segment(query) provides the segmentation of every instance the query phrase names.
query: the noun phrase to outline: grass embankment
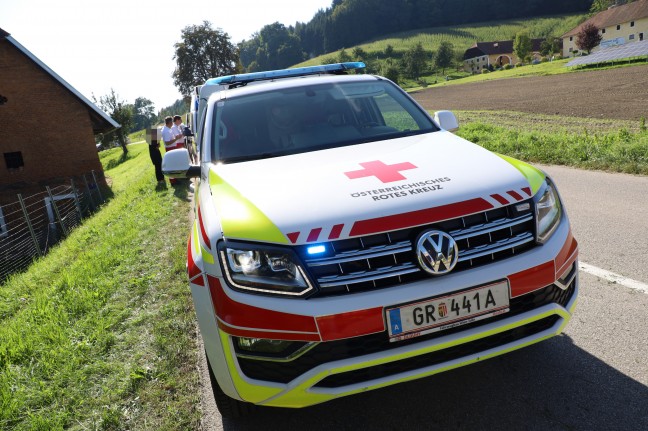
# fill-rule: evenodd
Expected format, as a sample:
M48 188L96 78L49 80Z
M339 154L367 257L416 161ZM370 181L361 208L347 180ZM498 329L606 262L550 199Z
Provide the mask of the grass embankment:
M648 175L648 134L645 121L637 122L618 120L595 120L579 118L509 112L459 111L457 115L461 126L457 134L490 150L533 163L565 165L582 168Z
M196 368L195 320L184 273L189 206L186 190L156 189L153 170L145 145L132 145L126 159L119 148L99 153L112 184L113 198L46 256L35 262L27 272L13 277L0 287L0 430L48 430L71 429L87 430L196 429L199 422L199 394Z

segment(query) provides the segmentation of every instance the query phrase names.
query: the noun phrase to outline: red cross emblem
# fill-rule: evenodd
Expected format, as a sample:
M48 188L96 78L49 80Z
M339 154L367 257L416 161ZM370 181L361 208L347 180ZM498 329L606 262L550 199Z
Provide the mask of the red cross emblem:
M418 168L410 162L399 163L391 165L388 165L380 161L372 161L370 162L359 163L364 169L344 173L349 179L356 179L365 177L374 176L384 183L403 180L407 179L399 171Z

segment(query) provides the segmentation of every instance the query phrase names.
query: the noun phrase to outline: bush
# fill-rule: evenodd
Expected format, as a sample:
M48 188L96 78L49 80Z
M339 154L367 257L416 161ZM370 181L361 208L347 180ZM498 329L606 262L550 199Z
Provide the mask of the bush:
M486 69L482 69L481 73L484 74L490 73L490 70Z
M520 67L524 66L524 64L520 62L519 62L515 64L515 67Z
M509 70L513 68L513 65L511 64L507 64L503 66L504 70Z

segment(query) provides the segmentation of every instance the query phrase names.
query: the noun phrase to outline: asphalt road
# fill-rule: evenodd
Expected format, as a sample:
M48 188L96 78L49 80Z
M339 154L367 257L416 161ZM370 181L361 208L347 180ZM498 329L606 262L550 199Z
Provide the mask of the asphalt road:
M579 300L575 315L562 335L510 354L420 380L340 399L306 409L294 410L265 409L248 418L236 421L222 420L206 395L204 430L540 430L648 430L648 293L604 280L581 271ZM581 261L648 284L648 201L646 197L648 178L549 166L544 168L554 179L566 204L575 236L579 240Z

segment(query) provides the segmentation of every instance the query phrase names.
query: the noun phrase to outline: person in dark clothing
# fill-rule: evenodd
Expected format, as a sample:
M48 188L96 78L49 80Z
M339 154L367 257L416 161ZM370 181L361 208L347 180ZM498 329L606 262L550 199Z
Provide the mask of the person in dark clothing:
M164 176L161 169L162 165L162 158L160 150L160 143L156 140L152 140L149 145L149 154L152 162L155 168L155 174L158 184L165 184Z

